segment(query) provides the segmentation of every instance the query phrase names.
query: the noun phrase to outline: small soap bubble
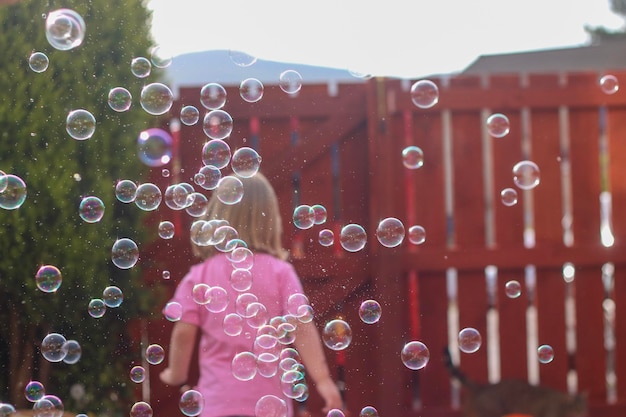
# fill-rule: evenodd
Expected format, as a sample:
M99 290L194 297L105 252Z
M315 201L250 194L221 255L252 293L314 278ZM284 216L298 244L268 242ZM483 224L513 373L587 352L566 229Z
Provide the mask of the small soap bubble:
M200 115L199 111L195 106L191 105L186 105L181 110L180 117L180 121L187 126L191 126L196 124L199 120Z
M345 414L339 409L332 409L327 413L326 417L345 417Z
M417 169L423 166L424 160L424 155L422 149L416 146L409 146L404 148L402 152L402 161L404 166L409 169Z
M162 169L162 175L165 179L166 178L170 177L170 170L166 168Z
M506 206L513 206L517 204L518 199L518 195L516 190L512 188L505 188L501 191L500 195L502 204Z
M537 350L538 359L540 363L545 364L552 362L554 358L554 352L553 348L549 345L544 344L544 345L539 346Z
M253 379L256 374L257 370L256 361L256 356L251 352L244 351L237 354L234 357L231 364L232 375L237 379L241 381L247 381Z
M243 269L234 269L231 274L230 279L230 284L233 289L240 292L248 291L252 285L252 274L249 270Z
M250 303L258 302L258 298L254 294L250 293L243 293L238 295L235 303L236 313L243 317L246 317L247 308Z
M378 411L372 406L364 406L360 412L359 417L379 417Z
M429 80L419 80L412 85L410 92L412 102L418 107L424 109L430 108L437 104L439 99L439 91L437 85L433 82Z
M204 283L195 284L192 290L192 298L195 303L200 305L204 305L208 303L209 299L207 292L210 288L210 286Z
M127 111L131 108L132 102L132 96L130 92L125 88L121 87L115 87L110 90L108 96L108 104L111 109L117 112L123 112Z
M37 381L30 381L26 386L24 391L25 397L29 402L35 402L43 398L45 394L45 390L44 386L41 382Z
M173 55L171 51L166 48L162 46L156 46L151 49L150 58L151 63L157 68L167 68L172 64L173 60Z
M318 204L316 204L310 207L313 209L314 215L314 223L317 225L323 224L326 222L327 218L327 212L326 208L322 205Z
M45 265L40 267L35 276L36 285L39 290L45 293L52 293L57 291L60 287L62 283L62 275L59 269L52 265Z
M107 307L114 308L119 307L122 303L124 299L123 292L119 287L115 286L107 286L103 291L102 299L105 303Z
M488 133L492 136L496 138L501 138L505 136L509 133L510 129L510 123L508 117L503 114L496 113L491 115L487 118L486 125Z
M130 203L134 201L136 196L137 186L133 181L129 180L120 180L116 185L115 191L116 197L120 202L125 203Z
M94 196L90 196L82 199L79 205L79 215L84 222L89 223L94 223L99 222L103 218L104 214L105 208L104 204L100 198Z
M255 417L287 417L288 410L286 401L274 395L265 395L258 400L255 406Z
M169 280L171 278L171 274L170 271L164 270L162 273L162 278L166 280Z
M219 313L224 311L228 305L229 299L227 291L223 288L219 286L213 286L208 289L207 292L208 301L205 306L206 306L207 310L213 313Z
M172 106L174 98L173 94L170 88L164 84L160 83L151 83L142 88L140 96L140 103L142 108L148 113L152 115L161 115L167 113Z
M231 150L229 145L225 141L217 139L213 139L203 145L202 154L202 160L205 166L211 166L219 170L227 166L231 158ZM221 174L219 176L221 179Z
M130 417L153 417L153 410L149 403L142 401L134 403L130 410Z
M185 183L175 184L169 185L166 189L164 196L165 203L170 209L175 210L181 210L185 208L188 202L188 198L191 193L194 192L193 186L189 184Z
M238 149L233 153L231 161L231 168L236 175L243 178L249 178L255 175L259 171L261 160L260 155L253 149L249 147L243 147Z
M49 65L49 61L48 57L45 53L41 52L35 52L30 55L29 60L29 66L31 70L37 73L41 73L47 70Z
M233 205L238 203L242 200L244 192L244 188L242 182L237 177L231 176L226 176L221 178L215 191L218 199L224 204L229 205Z
M348 323L340 319L336 319L328 322L324 327L322 334L322 339L325 345L326 346L331 349L337 351L346 349L350 344L352 339L352 331Z
M161 202L162 198L162 194L159 188L155 184L149 183L145 183L138 186L136 193L134 202L136 206L145 211L151 211L156 210L159 206Z
M287 304L287 309L288 313L292 315L297 317L300 308L305 305L309 305L309 301L308 297L304 294L300 293L293 293L288 297Z
M426 234L425 230L422 226L418 225L414 225L409 228L408 233L408 239L410 243L415 245L419 245L424 243L426 239Z
M617 77L611 74L602 76L599 83L602 91L606 94L612 94L616 93L619 89L619 83Z
M131 60L131 71L134 76L138 78L145 78L149 76L151 72L152 66L151 62L147 58L143 57L136 57Z
M243 321L242 317L235 313L229 313L224 317L223 324L223 329L225 334L231 336L239 336L243 329Z
M151 344L146 348L145 355L146 360L149 364L154 365L160 364L165 358L165 353L163 347L158 344Z
M212 139L224 140L229 137L233 129L233 119L228 112L221 110L212 110L204 116L203 123L203 130L206 136Z
M327 247L332 246L334 242L334 233L332 230L328 229L321 229L318 235L318 241L322 246Z
M175 229L174 224L170 221L161 221L159 224L158 229L158 233L160 238L165 239L172 239L175 233Z
M63 335L56 333L51 333L46 335L42 341L40 346L40 350L44 358L50 362L60 362L64 359L67 354L66 345L65 346L66 339Z
M0 194L0 208L7 210L12 210L20 208L23 204L27 195L26 183L19 177L11 174L6 174L1 177L1 182L4 189Z
M200 172L199 172L195 174L194 175L193 180L196 185L203 186L206 180L206 178L204 174Z
M129 376L132 382L137 383L142 383L145 379L145 369L141 366L133 366L129 372Z
M48 13L46 20L46 37L50 45L56 49L64 51L79 47L84 40L86 28L84 20L78 13L73 10L63 8Z
M77 140L86 140L92 137L96 128L96 119L89 111L82 109L79 109L70 111L66 119L66 130L70 137Z
M262 304L258 302L253 302L247 305L245 315L246 321L249 326L257 329L261 327L267 323L269 319L266 307Z
M130 269L135 265L139 258L139 251L137 245L133 240L126 238L116 240L112 247L112 261L114 265L121 269Z
M95 298L91 299L88 305L88 312L91 317L95 318L99 318L103 317L106 312L106 305L103 299Z
M67 364L73 364L77 363L80 359L82 355L82 348L80 344L75 340L67 340L65 344L65 348L67 352L66 356L64 357L63 362Z
M168 321L175 322L181 320L183 310L181 304L177 302L168 302L165 306L163 310L163 314Z
M358 313L361 319L364 323L368 324L372 324L376 323L380 320L382 312L380 304L374 300L366 300L361 303Z
M363 249L367 242L367 235L363 227L357 224L348 224L341 229L340 236L340 243L343 249L350 252L357 252Z
M528 160L524 160L515 164L512 171L513 173L513 180L516 186L521 189L525 190L529 190L535 188L540 182L540 172L539 168L536 163Z
M46 394L42 399L42 400L46 400L51 402L53 406L53 411L54 409L53 416L56 417L63 417L64 407L62 400L58 397L54 395L52 395Z
M179 408L184 415L189 417L193 417L197 416L202 413L204 406L204 398L202 394L198 391L194 390L188 390L183 392L180 398L179 403Z
M474 328L469 327L461 330L458 336L459 348L462 352L467 353L473 353L477 351L480 347L482 342L482 338L479 332Z
M201 88L200 95L200 102L206 109L211 110L217 110L222 108L226 104L227 94L225 88L221 84L215 83L208 83Z
M172 155L172 146L173 140L170 134L165 130L158 128L151 128L141 132L138 136L137 140L138 150L138 155L141 161L148 166L153 167L160 167L170 162Z
M511 280L506 282L505 287L505 293L508 298L513 298L511 299L518 298L521 294L522 288L520 283L516 280Z
M251 55L244 52L233 50L229 50L229 57L234 64L241 67L247 67L253 65L257 60L257 58Z
M279 86L282 91L288 94L295 94L301 90L302 84L302 77L297 71L293 70L286 70L281 73L279 77Z
M376 231L376 236L381 245L390 248L399 246L403 241L405 233L405 229L403 223L397 218L389 217L391 218L386 218L380 221Z
M241 82L239 90L241 98L245 101L251 103L259 102L262 98L264 93L264 87L261 81L255 78L247 78Z
M404 365L408 368L412 370L418 370L424 368L428 363L430 358L430 354L429 350L425 344L419 341L412 341L405 344L401 352L401 359Z
M311 206L305 205L299 205L294 209L293 216L293 223L298 229L305 230L311 228L315 223L315 213Z

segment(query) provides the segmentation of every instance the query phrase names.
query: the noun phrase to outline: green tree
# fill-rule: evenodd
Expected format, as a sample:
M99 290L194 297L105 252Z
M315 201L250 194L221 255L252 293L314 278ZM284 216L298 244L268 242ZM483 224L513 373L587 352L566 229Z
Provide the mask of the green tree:
M602 26L598 27L585 26L585 29L590 36L590 40L592 44L596 44L608 41L615 40L626 39L626 25L618 30L610 29ZM609 0L609 4L611 11L620 16L626 22L626 0Z
M24 394L25 384L31 380L42 381L48 394L58 395L69 410L119 414L114 405L130 401L131 388L127 382L130 361L140 359L137 338L128 333L130 321L149 309L148 291L143 291L138 269L121 270L112 265L110 258L112 244L118 238L129 237L142 244L140 209L132 205L124 205L115 199L114 188L119 179L139 180L144 170L136 155L136 138L140 131L159 122L138 106L139 90L146 81L134 77L130 71L130 61L137 56L147 56L151 43L149 32L150 14L141 0L40 1L26 0L0 7L0 51L0 169L25 180L28 194L24 204L17 210L0 210L0 402L8 402L19 408L28 407ZM68 51L55 50L47 41L45 35L45 15L58 8L72 8L84 18L87 30L83 45ZM58 332L82 345L82 358L77 364L49 363L39 353L39 344L48 332ZM95 134L89 140L79 141L70 138L65 129L67 112L81 108L90 111L97 121ZM109 309L101 319L90 318L86 310L91 298L101 298L103 289L110 284L122 288L126 300L120 308ZM56 293L43 293L37 289L34 277L40 265L56 265L64 275L62 285ZM89 224L80 219L77 208L83 196L97 195L106 205L104 217L99 223ZM107 104L108 90L118 86L126 87L133 95L133 107L129 112L115 113ZM28 58L34 50L46 53L51 64L45 72L37 73L29 69ZM86 396L70 395L71 386L84 388Z

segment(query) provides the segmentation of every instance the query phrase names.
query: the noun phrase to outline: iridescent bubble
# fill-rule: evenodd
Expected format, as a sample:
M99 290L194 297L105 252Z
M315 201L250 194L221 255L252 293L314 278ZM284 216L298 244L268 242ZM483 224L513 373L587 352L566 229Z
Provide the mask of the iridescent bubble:
M419 225L414 225L409 228L407 235L409 242L415 245L419 245L425 242L426 237L426 233L423 227Z
M206 136L212 139L217 139L222 140L229 137L233 128L233 120L229 113L222 110L212 110L204 116L203 123L203 130Z
M136 57L131 60L131 71L134 76L138 78L145 78L149 76L151 72L152 66L151 62L147 58L143 57Z
M134 201L136 196L137 186L133 181L129 180L121 180L116 184L115 193L116 197L120 202L125 203L130 203Z
M192 290L192 299L196 304L203 305L207 304L209 300L208 294L207 293L210 288L208 284L203 283L195 284Z
M170 134L165 130L157 128L151 128L141 132L137 139L138 151L138 155L141 161L148 166L153 167L160 167L170 162L172 155L172 146L173 140Z
M269 319L267 310L265 306L261 303L257 302L251 302L246 308L245 318L247 323L250 327L258 329L267 323Z
M219 286L213 286L208 289L207 292L208 301L205 306L206 306L207 310L213 313L219 313L224 311L228 305L229 301L228 295L227 291L223 288Z
M292 294L288 297L287 304L287 312L292 315L297 317L300 307L305 305L309 305L310 302L307 296L304 294L296 292Z
M41 52L35 52L30 55L29 60L29 66L31 70L37 73L41 73L47 70L49 65L49 61L48 57L45 53Z
M64 359L67 354L66 345L65 346L66 339L63 335L56 333L51 333L46 335L42 341L40 346L40 350L44 358L50 362L60 362Z
M143 109L148 113L152 115L161 115L167 113L172 106L174 98L173 94L170 88L164 84L160 83L152 83L142 87L140 98L140 103Z
M202 160L205 166L213 166L219 170L227 166L231 158L231 153L230 146L224 140L214 139L204 144L202 151Z
M430 108L438 103L439 95L439 91L437 85L433 82L429 80L419 80L412 85L410 92L411 99L414 104L418 107L424 109Z
M325 417L345 417L345 414L339 409L331 409L327 414L327 416Z
M328 322L324 327L322 334L322 339L325 345L329 348L336 351L343 350L347 348L351 342L352 338L352 332L348 323L340 319L336 319Z
M200 217L205 215L208 209L208 201L207 197L200 193L194 192L188 196L186 207L185 206L185 210L190 216L195 217Z
M496 113L491 115L487 118L486 125L488 133L492 136L496 138L501 138L505 136L509 133L510 129L510 123L508 117L503 114Z
M174 322L179 321L182 316L183 309L181 304L177 302L171 302L167 303L163 309L163 314L168 321Z
M180 398L179 403L179 408L184 415L190 417L197 416L202 413L204 406L205 401L203 395L199 391L193 390L188 390L183 392Z
M51 293L55 292L60 288L62 281L62 275L60 271L57 267L50 265L45 265L40 267L36 274L35 279L37 287L41 291L47 293Z
M161 221L159 224L158 229L158 233L160 238L165 239L172 239L175 233L175 229L174 224L170 221Z
M356 252L362 250L365 246L367 242L367 235L363 227L357 224L348 224L341 229L340 236L340 243L344 250L351 252Z
M99 318L103 317L106 312L106 305L103 299L95 298L91 299L88 305L88 312L91 317L95 318Z
M158 344L151 344L146 348L145 355L146 360L149 364L154 365L160 364L165 358L165 353L163 348Z
M162 46L156 46L151 49L150 58L151 63L157 68L167 68L172 64L173 60L173 55L172 51L168 50L169 49Z
M235 303L236 313L241 316L245 318L247 310L248 305L254 302L258 302L258 298L254 294L250 293L243 293L238 295Z
M165 270L165 271L162 272L162 278L166 280L170 279L171 276L170 271Z
M278 358L274 354L266 352L261 352L257 357L257 370L258 374L266 378L270 378L274 376L278 373Z
M221 85L217 83L208 83L201 88L200 95L200 102L206 109L211 110L215 110L220 109L226 104L227 94L225 88Z
M166 178L170 177L170 173L169 169L165 168L163 169L162 170L162 175L165 179Z
M121 87L115 87L110 90L108 96L108 104L111 109L117 112L124 112L129 110L132 104L132 96L130 92L125 88Z
M318 238L319 244L325 247L328 247L333 245L334 241L334 234L332 230L328 229L324 229L319 231Z
M258 400L255 406L255 417L287 417L288 408L285 400L273 395L265 395Z
M112 247L112 261L114 265L121 269L128 269L133 267L139 259L139 251L137 245L133 240L126 238L116 240Z
M230 336L239 336L243 329L243 321L242 317L235 313L229 313L224 317L223 324L224 333Z
M482 338L479 332L474 328L469 327L461 330L458 336L459 348L462 352L467 353L473 353L477 351L480 347L482 342Z
M606 94L612 94L616 93L619 89L619 83L617 77L610 75L605 75L601 78L599 82L601 90Z
M540 363L545 364L552 362L554 358L554 352L553 348L549 345L544 344L544 345L539 346L537 350L538 359Z
M259 170L261 161L261 157L254 149L247 147L243 147L236 150L232 156L231 163L231 168L236 175L243 178L249 178L255 175Z
M6 403L1 403L0 401L0 417L7 417L11 414L15 413L16 411L15 407L13 405Z
M252 274L249 270L243 269L234 269L231 274L230 279L230 284L233 289L240 292L248 291L252 285Z
M89 223L94 223L99 222L103 218L104 214L105 208L104 204L100 198L94 196L90 196L82 199L79 205L79 215L84 222Z
M161 202L162 198L162 194L159 188L155 184L149 183L145 183L138 186L134 201L136 206L145 211L151 211L156 210L159 206Z
M232 265L234 269L240 269L249 270L252 268L254 261L254 255L252 251L248 248L242 240L241 246L236 247L230 254L228 258Z
M183 210L188 202L188 197L194 190L192 185L185 183L179 184L173 184L168 186L165 191L164 196L165 203L170 209L175 210Z
M144 381L145 379L145 369L141 366L133 366L129 372L129 376L132 382L136 383L140 383Z
M366 300L361 303L358 313L361 319L364 323L368 324L372 324L376 323L380 320L382 312L380 304L374 300Z
M520 283L516 280L511 280L506 282L505 287L505 294L506 294L508 298L518 298L521 294L522 288Z
M299 229L305 230L311 228L315 223L315 213L311 206L305 205L299 205L294 209L293 216L293 224Z
M237 379L241 381L247 381L253 379L256 374L257 370L256 361L256 356L251 352L245 351L237 354L234 357L231 364L232 375Z
M364 406L360 412L359 417L378 417L379 415L377 410L372 406Z
M247 78L241 82L239 90L241 98L245 101L251 103L257 102L261 100L263 96L264 92L264 87L261 81L255 78Z
M142 401L140 401L133 404L130 411L130 417L153 417L153 410L149 403Z
M96 128L96 119L89 111L82 109L79 109L70 111L66 119L66 130L70 137L77 140L86 140L92 137Z
M200 114L198 109L195 106L189 105L185 106L181 109L180 118L181 122L186 125L189 126L195 125L199 120Z
M43 398L45 394L45 390L44 386L41 382L37 381L30 381L26 386L24 391L25 397L29 402L35 402Z
M114 308L119 307L122 303L124 299L123 292L119 287L115 286L107 286L103 291L102 298L107 307Z
M514 165L513 170L513 180L516 186L521 189L525 190L529 190L535 188L540 182L540 171L538 166L534 162L527 160L522 161Z
M251 55L244 52L233 50L229 50L229 56L232 62L236 65L242 67L247 67L253 65L257 60L257 58Z
M302 77L297 71L293 70L286 70L281 73L279 77L279 86L281 90L288 94L294 94L301 90L302 84Z
M8 184L8 180L7 175L5 172L0 170L0 193L6 190Z
M424 160L424 155L422 149L416 146L409 146L404 148L402 152L402 161L404 166L409 169L417 169L423 166Z
M75 340L67 340L65 344L65 348L64 348L67 352L66 356L64 357L63 362L67 364L73 364L77 363L80 359L82 355L82 348L80 344Z
M224 204L229 205L233 205L238 203L242 200L244 192L244 188L242 182L237 177L231 176L226 176L221 178L215 191L218 199Z
M56 409L54 403L45 395L41 399L35 402L32 409L33 411L33 417L56 417Z
M425 344L419 341L412 341L405 344L401 352L401 359L404 365L408 368L412 370L418 370L424 368L427 364L429 362L430 356L429 350Z
M62 8L48 13L46 20L46 38L51 46L58 50L69 50L78 47L84 39L86 27L83 18L74 10Z
M376 236L381 245L390 248L399 246L403 241L405 233L405 229L403 223L397 218L389 217L391 218L386 218L380 221L376 231Z
M10 174L2 175L2 183L5 189L0 194L0 208L7 210L12 210L17 209L23 205L27 195L26 184L20 177Z
M500 194L501 198L501 202L506 206L513 206L517 204L518 198L517 192L515 189L511 188L506 188L502 190Z

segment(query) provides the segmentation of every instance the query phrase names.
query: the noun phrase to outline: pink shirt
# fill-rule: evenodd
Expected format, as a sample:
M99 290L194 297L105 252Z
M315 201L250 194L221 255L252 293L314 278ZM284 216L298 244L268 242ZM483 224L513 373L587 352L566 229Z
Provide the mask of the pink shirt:
M227 314L236 312L235 302L239 293L232 288L229 280L233 267L224 254L218 254L192 267L188 273L179 284L172 300L181 304L183 312L180 321L199 326L201 333L199 357L200 376L196 389L203 394L205 401L204 410L200 417L254 416L256 404L259 398L271 394L284 399L288 408L287 416L293 416L292 401L283 395L280 385L280 371L273 377L267 378L257 374L250 381L240 381L232 375L231 364L234 356L239 352L252 351L257 328L250 327L243 318L243 330L240 336L230 336L224 333L223 320ZM267 254L257 253L254 257L254 263L252 269L252 287L247 292L254 294L266 308L268 318L287 314L287 300L292 293L303 293L301 284L292 265ZM210 312L205 306L195 302L192 297L192 290L197 283L205 283L211 287L220 286L228 292L228 304L225 310L219 313Z

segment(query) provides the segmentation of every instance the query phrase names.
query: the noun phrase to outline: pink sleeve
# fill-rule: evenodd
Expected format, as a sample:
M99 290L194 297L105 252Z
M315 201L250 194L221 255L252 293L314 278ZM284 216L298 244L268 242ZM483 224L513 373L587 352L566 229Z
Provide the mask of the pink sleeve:
M299 293L304 294L303 288L300 280L295 270L291 264L287 263L284 269L281 274L281 285L279 286L281 293L282 310L282 314L287 314L287 302L290 296L295 293Z
M185 276L178 285L174 295L170 302L178 302L182 308L182 315L180 321L188 324L199 325L200 321L200 305L195 302L192 297L192 291L194 287L199 281L199 267L197 266L191 268L189 272Z

